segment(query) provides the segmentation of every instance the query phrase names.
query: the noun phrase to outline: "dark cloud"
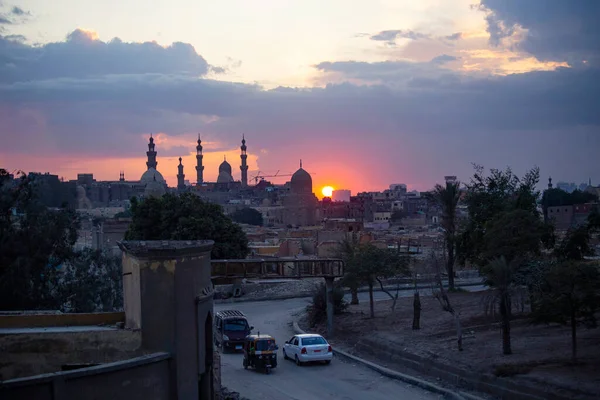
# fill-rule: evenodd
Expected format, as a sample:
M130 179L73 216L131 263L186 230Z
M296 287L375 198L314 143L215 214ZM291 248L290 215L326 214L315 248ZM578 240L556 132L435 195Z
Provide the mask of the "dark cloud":
M600 57L600 1L594 0L577 0L573 1L555 0L480 0L480 9L487 12L488 30L492 44L498 44L500 40L513 34L516 27L520 26L528 30L526 37L519 45L522 50L526 51L543 60L558 60L576 63L584 60L598 62Z
M447 36L445 36L445 39L454 41L462 38L462 33L460 32L458 32Z
M490 163L490 167L514 166L518 170L536 164L547 170L568 155L577 158L554 171L587 174L600 169L598 158L594 154L600 146L600 112L600 70L593 68L576 68L475 79L445 69L439 63L451 61L452 56L442 55L422 64L398 61L371 63L353 61L320 63L315 67L318 71L338 74L343 79L382 83L377 85L331 84L321 88L279 88L266 90L254 85L217 81L198 78L209 66L189 45L182 44L180 49L156 47L152 44L124 44L120 41L96 42L80 32L63 43L52 43L39 48L6 39L0 41L0 65L5 66L8 59L19 66L20 75L0 81L0 118L3 138L2 151L17 154L115 156L143 156L144 147L139 138L150 132L163 132L170 136L189 137L192 144L197 131L225 147L238 145L240 133L244 131L253 149L266 148L274 151L261 156L261 162L273 169L287 169L292 156L316 162L329 147L347 155L354 168L374 171L382 182L396 180L400 173L422 174L419 179L437 180L445 174L468 174L471 161ZM86 49L88 58L103 62L93 69L82 62L77 50ZM187 149L178 143L162 155L174 155ZM168 63L153 65L156 59L173 57ZM125 49L138 55L139 61L124 54ZM195 73L190 72L189 64L197 65ZM42 73L44 64L52 73ZM105 65L110 60L118 65Z
M202 76L208 72L208 64L204 58L198 54L190 44L178 42L167 47L163 47L154 42L136 43L126 43L117 38L104 42L93 38L93 34L78 29L69 34L65 42L49 43L39 47L33 47L14 39L0 36L0 60L4 61L0 66L0 82L6 83L61 78L79 78L119 74L174 73L191 76Z
M409 85L416 79L437 79L454 75L455 73L445 68L440 67L443 64L455 60L455 57L444 54L434 58L429 62L393 61L375 62L371 63L367 62L355 61L322 62L314 67L317 69L324 72L341 74L345 79L355 79L366 82L377 83L384 83L388 85L397 86Z
M0 25L12 25L19 24L26 22L31 15L30 11L26 11L19 7L15 6L8 11L4 12L0 11ZM4 31L3 27L0 26L0 32ZM0 1L0 8L4 6Z
M458 59L457 57L444 54L441 55L436 57L431 60L431 63L436 64L444 64L448 62L454 61Z
M430 37L429 35L417 32L410 30L384 30L374 35L370 36L370 39L376 41L382 41L386 42L391 45L395 44L395 40L401 38L409 39L413 40L426 39Z
M31 13L28 11L26 11L19 7L15 6L14 6L11 11L11 14L18 16L31 16Z

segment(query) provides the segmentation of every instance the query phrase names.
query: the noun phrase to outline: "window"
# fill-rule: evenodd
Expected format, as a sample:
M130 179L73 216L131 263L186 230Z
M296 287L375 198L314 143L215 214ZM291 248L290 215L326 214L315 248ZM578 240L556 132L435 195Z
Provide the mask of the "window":
M224 330L229 331L246 331L248 327L247 321L243 319L233 319L231 320L227 320L224 325Z
M298 346L299 342L298 338L294 338L294 340L293 344L296 346Z
M311 337L307 338L303 338L302 341L302 345L304 346L317 345L327 344L327 343L324 338L320 337Z
M259 351L274 351L275 349L275 344L274 340L260 340L256 342L256 350Z

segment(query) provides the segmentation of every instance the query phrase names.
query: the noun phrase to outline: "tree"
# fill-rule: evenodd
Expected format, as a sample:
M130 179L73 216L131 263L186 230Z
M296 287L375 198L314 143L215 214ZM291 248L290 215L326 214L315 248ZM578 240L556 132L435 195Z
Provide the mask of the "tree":
M443 286L441 275L441 270L440 261L434 250L432 251L429 258L430 267L433 271L434 275L434 279L431 287L433 296L438 300L443 311L448 312L453 318L455 323L457 335L457 345L459 351L463 351L462 340L462 327L459 314L452 306L448 295Z
M336 250L336 256L344 261L344 276L342 280L342 284L349 288L352 296L350 304L355 305L359 305L358 292L361 283L358 271L359 266L357 262L358 261L357 257L359 242L355 239L351 239L347 237L340 242Z
M446 271L448 275L449 285L449 290L454 290L454 270L456 242L457 216L457 206L461 196L460 189L460 182L446 182L445 186L437 184L429 197L442 209L441 226L444 232L444 236L446 256Z
M500 306L500 313L502 321L502 342L503 354L508 355L512 353L510 329L511 309L511 291L513 287L516 261L509 263L505 257L501 257L491 260L483 269L486 279L486 284L494 288L495 291L490 301L498 301Z
M590 245L590 227L587 225L583 225L576 228L568 230L559 244L554 250L554 255L561 260L583 260L585 256L590 256L594 254L594 252Z
M535 188L539 180L539 171L537 167L530 170L521 178L517 177L509 167L503 171L491 168L489 176L485 176L483 166L474 165L475 172L468 187L465 202L468 208L469 218L463 229L459 234L457 246L459 263L463 264L467 261L483 267L490 261L489 254L489 241L485 236L488 229L488 225L511 212L519 210L531 215L530 221L539 220L540 216L537 210L537 201L540 193ZM538 230L537 225L534 231L540 234L540 247L543 238L546 246L550 245L552 237L550 228L545 227ZM519 213L520 218L525 220L524 213ZM526 231L522 230L524 234L529 235Z
M312 326L325 320L327 313L327 292L325 283L321 283L315 290L313 294L312 304L308 306L309 317L311 326ZM342 287L336 285L333 289L334 314L340 314L347 309L348 305L344 299L345 293Z
M224 214L221 206L205 202L193 193L184 193L180 195L167 194L159 198L151 197L139 202L132 202L132 221L125 236L126 240L211 240L215 242L211 255L213 259L240 259L245 258L248 252L248 240L242 229Z
M541 239L545 232L544 225L539 217L523 209L514 209L500 214L486 224L481 256L483 260L494 260L503 256L509 264L518 258L524 260L539 255L541 250Z
M76 241L79 224L79 220L74 210L64 207L56 209L48 209L39 200L34 176L29 177L20 172L13 181L6 170L0 169L0 308L7 310L32 309L54 309L59 307L59 302L55 295L58 282L58 268L73 257L73 247Z
M234 221L239 223L252 225L259 226L263 226L263 218L261 213L257 210L252 208L247 207L245 208L239 209L232 213L230 217Z
M600 276L598 267L584 262L568 260L556 262L550 266L546 273L542 284L533 316L534 323L552 323L570 324L571 330L572 360L577 362L577 325L582 323L589 327L596 327L597 323L595 314L600 308Z
M108 312L123 309L122 268L121 257L113 256L98 250L86 249L77 253L75 257L63 267L59 282L58 296L62 303L62 308L69 312Z
M374 319L374 304L373 291L375 282L378 282L383 289L383 279L402 274L406 274L408 269L406 264L396 252L385 249L381 249L369 243L359 245L355 255L356 269L356 275L359 281L367 284L369 290L370 310L370 316ZM393 299L394 297L388 291L388 295Z

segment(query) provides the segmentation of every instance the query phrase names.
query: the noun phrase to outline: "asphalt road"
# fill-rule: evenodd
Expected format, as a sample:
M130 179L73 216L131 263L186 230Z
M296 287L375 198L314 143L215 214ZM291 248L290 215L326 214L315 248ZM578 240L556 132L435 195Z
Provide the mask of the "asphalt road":
M283 343L294 335L291 324L295 316L302 312L310 300L306 298L284 300L239 303L235 304L219 304L214 306L215 311L226 309L237 309L245 313L257 332L273 335L280 346L278 354L278 367L269 375L253 370L244 370L242 364L243 355L239 353L229 353L221 355L222 384L229 389L239 392L252 400L316 400L325 399L350 400L427 399L441 399L441 395L435 394L407 384L403 382L387 378L365 367L348 362L335 357L330 365L310 365L298 367L291 361L282 360L281 348ZM377 301L389 299L385 293L375 291L374 296ZM364 302L368 301L368 293L359 293L359 299ZM412 291L400 292L403 297L412 296ZM469 290L482 290L484 287L473 287Z

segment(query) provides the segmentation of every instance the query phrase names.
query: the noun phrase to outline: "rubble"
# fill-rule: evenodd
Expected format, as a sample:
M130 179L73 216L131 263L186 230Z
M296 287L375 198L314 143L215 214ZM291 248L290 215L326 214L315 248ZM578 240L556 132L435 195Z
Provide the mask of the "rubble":
M226 387L222 387L220 391L219 392L215 394L215 400L250 400L249 398L241 396L241 394L237 392L228 390Z

